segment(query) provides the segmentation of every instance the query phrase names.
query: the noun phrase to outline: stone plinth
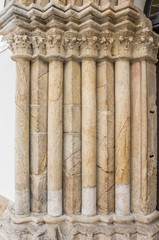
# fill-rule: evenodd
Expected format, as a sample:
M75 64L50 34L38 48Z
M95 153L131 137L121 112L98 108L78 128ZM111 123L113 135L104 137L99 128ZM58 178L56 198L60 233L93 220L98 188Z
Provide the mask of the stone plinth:
M8 206L4 214L0 229L0 237L5 240L128 240L159 240L159 213L156 209L157 154L156 93L156 83L155 66L159 43L159 38L152 30L151 23L143 16L138 8L133 5L133 1L88 1L37 1L32 2L28 1L11 1L0 14L0 34L4 35L13 53L12 59L17 63L16 106L15 152L16 202Z

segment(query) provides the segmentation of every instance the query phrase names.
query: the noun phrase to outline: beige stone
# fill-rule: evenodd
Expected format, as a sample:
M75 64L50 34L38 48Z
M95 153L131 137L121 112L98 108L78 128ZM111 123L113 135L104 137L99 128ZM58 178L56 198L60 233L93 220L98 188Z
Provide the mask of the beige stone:
M9 200L4 197L0 195L0 222L3 218L3 214L7 207L9 203Z
M155 64L150 63L146 63L146 60L141 62L137 62L132 65L132 82L131 86L132 118L132 146L131 150L132 162L131 175L132 181L132 186L131 190L132 196L131 207L134 212L138 213L147 214L155 210L156 204L156 174L157 162L156 158L157 150L157 145L156 112L156 97L154 93L156 88ZM152 198L149 197L151 194ZM138 183L142 183L139 185Z
M78 175L64 175L63 178L64 197L64 209L65 213L70 214L76 214L80 213L81 207L81 174L76 174Z
M128 2L134 3L134 0L118 0L118 4L120 4Z
M81 135L79 134L71 133L73 134L64 133L64 149L63 156L64 160L63 165L63 170L64 174L72 176L77 174L80 175L81 173Z
M116 69L115 90L115 130L115 148L116 146L115 157L116 172L115 176L116 182L117 183L127 184L130 183L130 68L129 61L125 60L120 60L116 62L116 66L115 71Z
M47 95L48 89L48 64L43 61L39 60L35 60L37 61L32 62L31 67L31 95L30 93L31 99L31 105L47 105L48 97L48 93Z
M44 172L46 168L47 160L47 134L39 133L31 133L30 138L30 151L31 173L38 174L40 174Z
M25 204L15 205L16 213L19 214L24 214L29 212L30 211L29 206L30 199L29 192L29 93L30 71L30 61L20 60L16 63L17 76L16 83L16 92L15 101L16 105L15 124L16 122L15 129L15 177L16 175L15 182L16 194L16 199L18 198L22 195L27 203L28 207L29 208L25 208L26 206Z
M67 214L76 214L80 212L81 208L81 104L81 83L80 64L74 61L70 61L65 64L64 95L64 137L63 160L63 181L64 203L64 212Z
M64 104L81 104L81 78L80 67L80 63L79 63L75 61L69 61L65 64L65 68L64 75L65 73L64 90Z
M37 105L31 105L30 108L30 131L33 132L46 132L47 130L47 106Z
M55 60L51 62L50 61L49 72L49 91L48 112L48 185L49 189L56 190L58 190L62 188L62 103L63 75L63 64L61 61Z
M77 132L78 134L81 130L81 106L77 105L65 105L64 108L64 132L72 132L76 133Z
M49 0L35 0L35 4L36 3L43 7L48 3L51 1Z
M92 187L96 186L96 64L94 61L88 60L83 60L82 65L82 183L83 187Z
M117 60L115 64L115 122L115 185L115 211L117 215L125 216L130 214L130 64L128 60Z
M113 63L106 61L97 64L97 206L98 212L108 214L114 211L114 143L115 145L114 138L114 67Z
M103 62L98 63L97 68L97 94L100 98L99 101L97 97L97 107L98 111L110 111L114 112L114 64L110 62L106 61L101 61Z
M48 193L49 203L48 209L49 207L49 214L55 216L62 214L62 193L61 195L62 189L62 137L63 133L62 124L62 111L63 89L63 63L58 60L52 60L49 65L49 89L48 112L48 188L49 192ZM51 199L53 195L56 196L53 201ZM52 207L53 204L55 204L53 208ZM59 210L56 212L57 208Z
M46 171L44 174L38 175L32 174L31 179L31 211L37 213L42 213L46 212L47 208L47 197L46 180Z

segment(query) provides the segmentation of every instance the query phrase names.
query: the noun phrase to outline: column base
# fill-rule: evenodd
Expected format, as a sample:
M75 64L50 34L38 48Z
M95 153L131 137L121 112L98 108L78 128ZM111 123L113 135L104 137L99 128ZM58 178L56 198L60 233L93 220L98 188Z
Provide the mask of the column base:
M4 214L3 219L0 226L0 240L67 240L132 240L159 240L159 212L156 211L146 216L132 214L132 215L125 217L120 217L114 214L108 215L109 216L101 215L97 215L92 217L88 217L80 215L76 215L72 216L64 215L60 217L51 217L45 214L30 214L30 216L24 216L19 217L14 214L14 205L10 205L7 209Z

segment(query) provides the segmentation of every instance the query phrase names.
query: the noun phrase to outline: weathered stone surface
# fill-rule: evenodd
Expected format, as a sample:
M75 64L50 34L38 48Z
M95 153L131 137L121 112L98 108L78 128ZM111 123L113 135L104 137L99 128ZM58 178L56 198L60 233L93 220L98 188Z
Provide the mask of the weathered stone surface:
M77 133L81 131L81 106L79 105L75 105L69 104L64 106L64 120L65 118L64 125L64 132L68 133L73 132L73 133Z
M131 86L132 118L132 148L131 152L132 158L132 168L131 172L132 182L131 180L132 186L131 190L132 194L132 210L137 213L147 214L155 210L156 206L156 177L157 167L156 165L157 145L156 112L156 97L155 92L156 86L155 65L144 61L140 62L137 62L132 65L132 82ZM138 183L142 183L139 185Z
M41 213L46 212L47 208L47 199L46 176L46 171L44 174L38 175L32 174L31 179L31 211L37 213Z
M48 186L50 197L48 196L49 201L48 206L49 210L49 214L53 216L61 215L62 213L62 205L58 205L62 203L62 194L61 196L62 188L62 137L63 133L62 124L62 112L63 90L63 62L59 60L54 60L50 62L49 67L49 88L48 111ZM57 205L58 212L55 213L51 211L52 207L52 203L53 204ZM56 203L52 202L51 198L56 195L57 193ZM61 199L59 202L59 198Z
M64 205L64 212L67 214L76 214L80 212L81 208L81 149L81 92L81 81L80 64L74 61L70 61L65 65L64 94L64 138L63 161L63 183Z
M98 212L108 214L114 211L114 144L115 146L114 137L114 99L115 101L114 94L114 64L106 61L97 64L97 134L98 132L97 139L97 206Z
M46 168L47 160L47 134L39 133L31 133L30 138L31 136L30 143L30 150L31 172L35 174L40 174L44 172Z
M30 61L20 60L16 64L17 71L16 90L15 103L16 103L15 126L15 177L16 199L15 209L17 214L24 214L30 212L29 205L30 200L29 191L29 93L30 71ZM22 205L21 202L26 202L27 203Z
M4 211L5 211L9 203L9 200L4 197L0 195L0 222L2 220Z

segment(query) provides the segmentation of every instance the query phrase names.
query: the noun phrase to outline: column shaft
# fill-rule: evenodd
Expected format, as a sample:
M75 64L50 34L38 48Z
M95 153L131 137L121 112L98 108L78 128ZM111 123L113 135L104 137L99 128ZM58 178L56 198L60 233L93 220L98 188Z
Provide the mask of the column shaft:
M48 112L48 213L53 216L60 216L62 213L62 134L62 101L63 93L62 95L63 89L63 62L58 60L54 60L49 63L49 89Z
M47 111L48 93L47 95L48 89L48 64L40 60L37 60L31 64L31 94L30 117L30 152L31 174L31 212L46 212L46 208L47 206L46 201L47 197L46 188L46 172L47 150Z
M80 212L81 208L81 74L80 63L71 60L65 64L64 87L64 147L63 180L64 202L64 209L65 213L70 214L76 214Z
M82 63L82 213L85 215L92 215L96 214L96 65L95 61L91 60L83 60Z
M141 214L148 214L156 209L156 191L157 187L156 178L157 152L157 139L157 126L156 119L157 121L156 110L156 76L155 71L156 69L154 63L147 63L145 60L140 62L136 62L132 64L131 75L131 111L132 121L131 126L132 134L131 154L132 158L131 169L131 183L132 181L131 194L132 197L131 202L131 208L133 212Z
M115 166L116 170L115 175L115 184L116 182L115 191L115 203L116 213L120 215L128 215L130 212L130 65L129 61L125 60L117 60L115 66L115 72L116 70L115 77L115 148L116 146L115 155Z
M114 64L108 61L105 61L98 63L97 68L97 134L98 132L97 139L97 204L98 212L102 213L107 214L114 211L114 146L115 142L114 129Z
M15 101L16 105L15 126L15 187L16 191L15 196L15 213L21 215L26 214L30 212L30 198L29 175L29 93L30 71L30 62L23 60L18 60L16 63L17 78L16 81L16 92Z

